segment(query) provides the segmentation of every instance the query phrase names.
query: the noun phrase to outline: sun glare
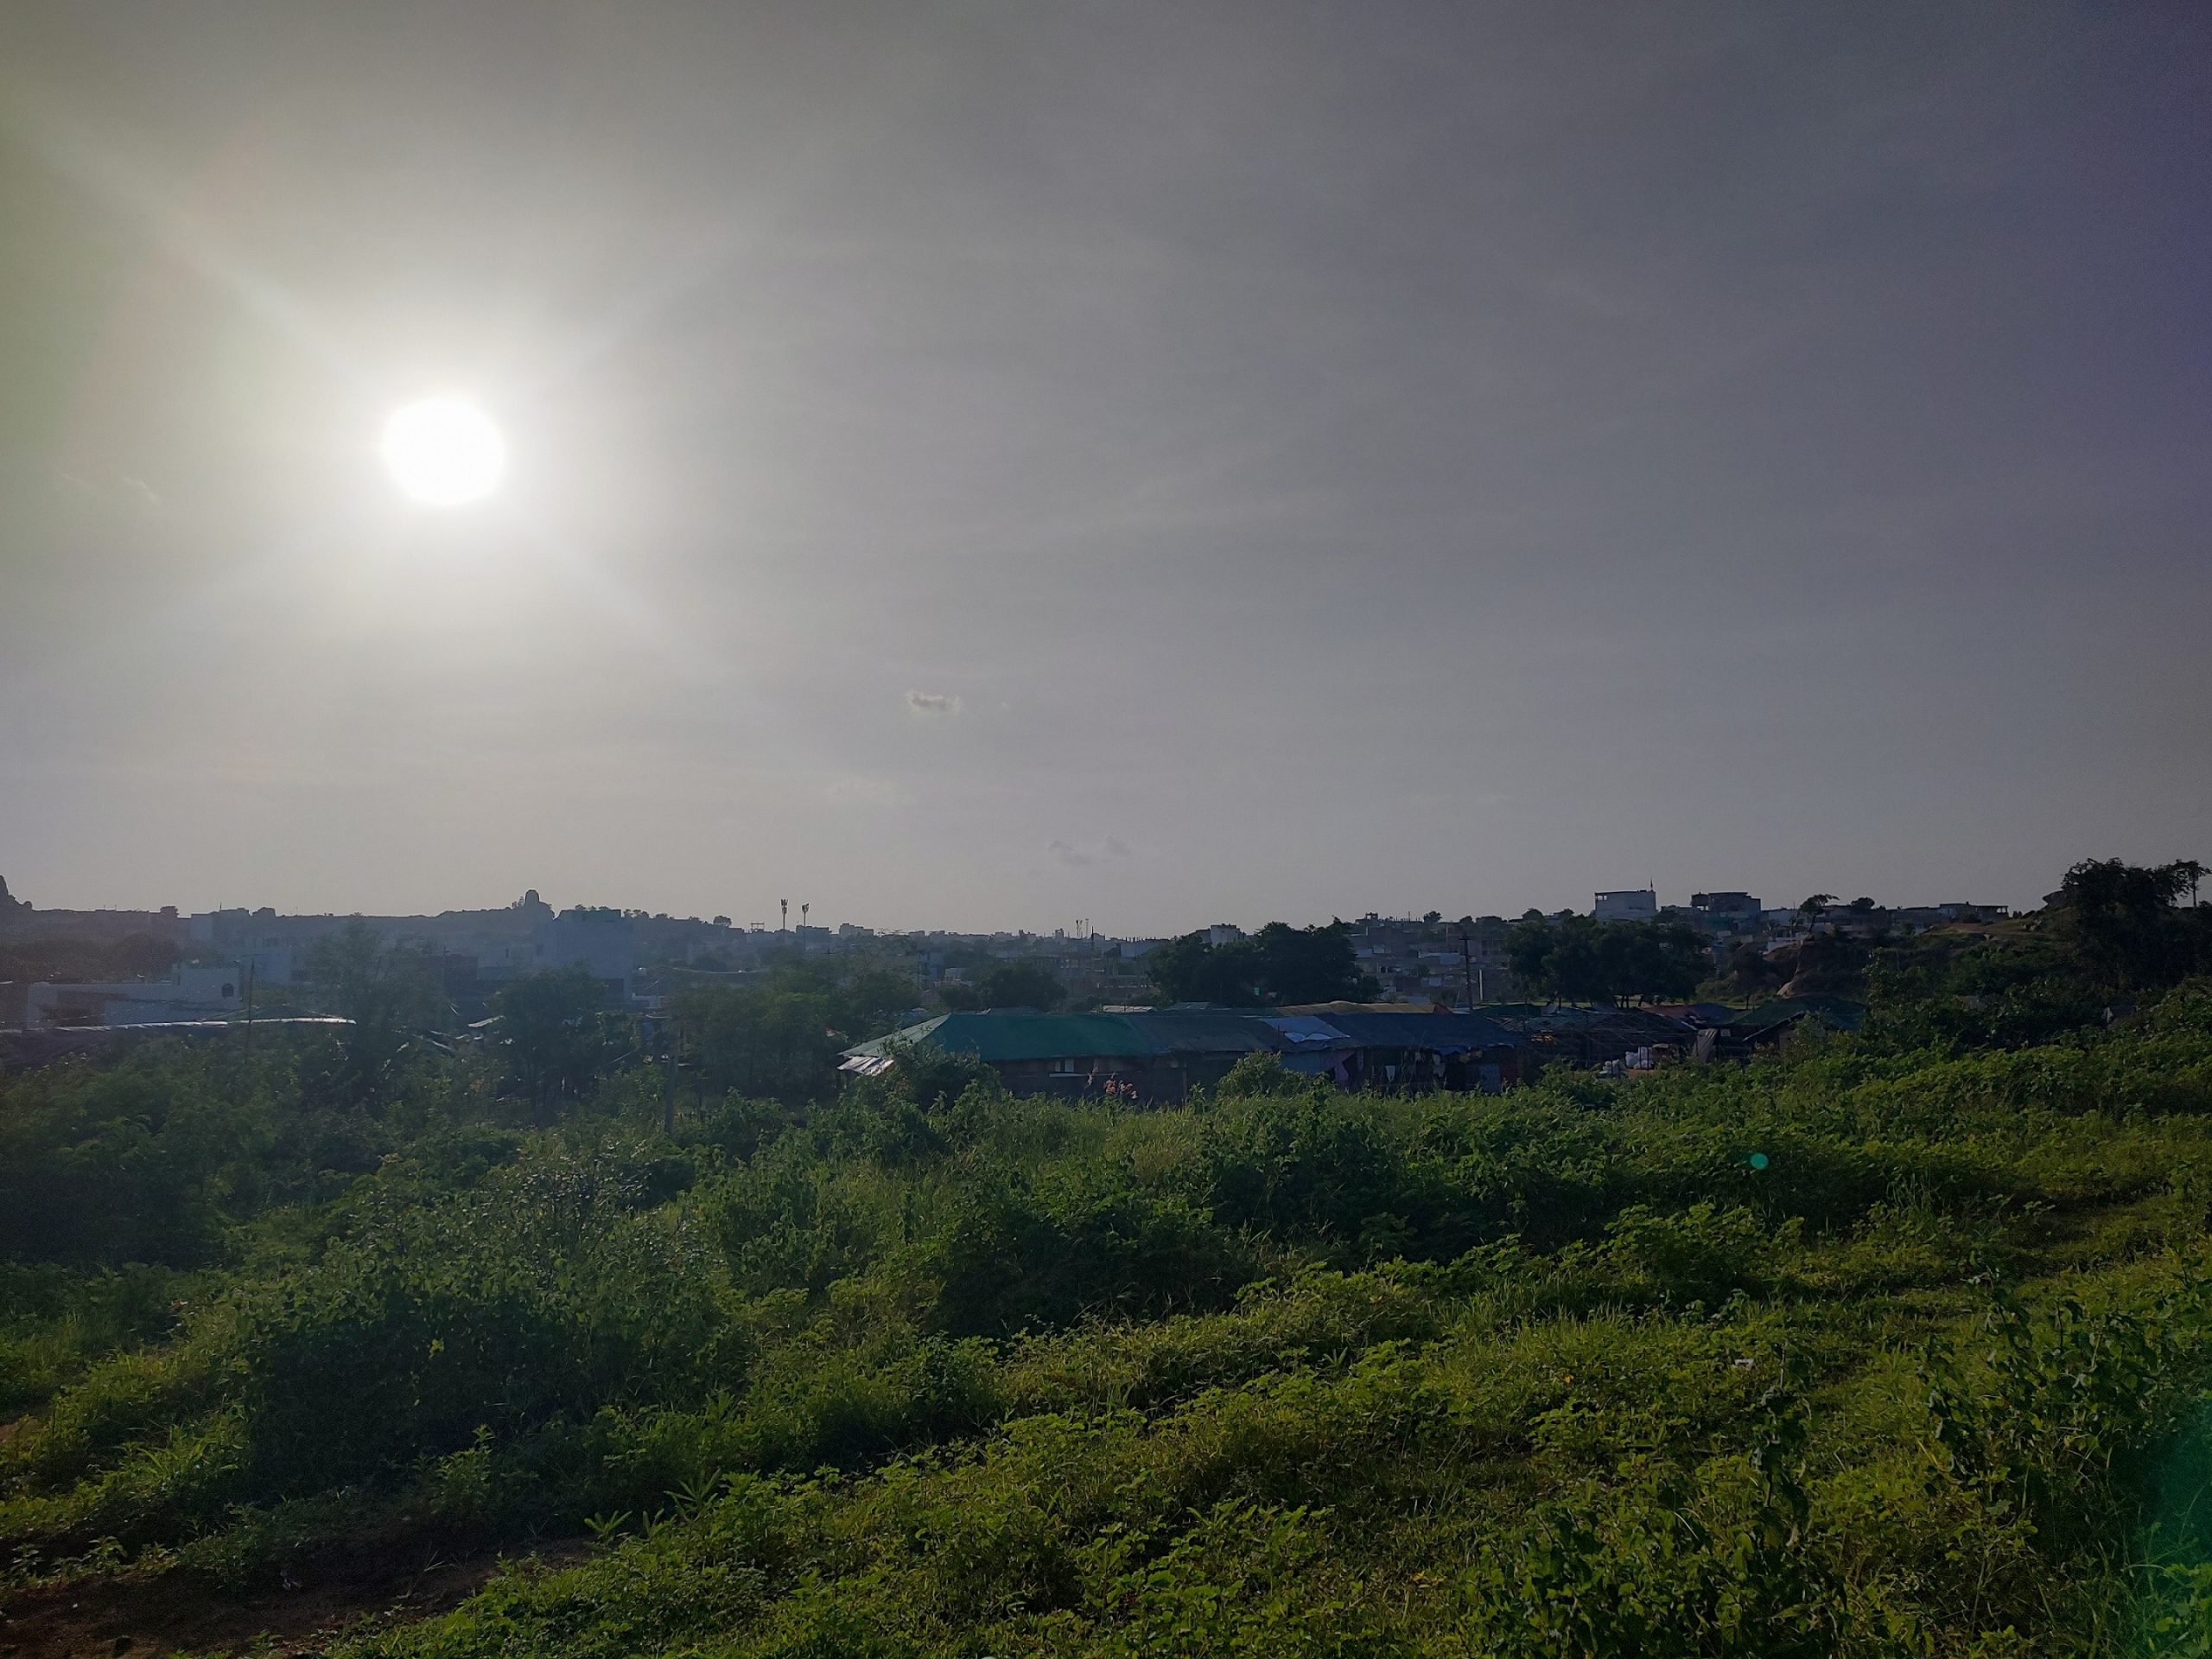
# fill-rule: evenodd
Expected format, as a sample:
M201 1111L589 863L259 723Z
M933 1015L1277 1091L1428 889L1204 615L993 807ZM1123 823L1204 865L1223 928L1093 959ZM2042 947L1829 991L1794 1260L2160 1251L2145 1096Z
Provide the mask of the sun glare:
M497 425L480 407L462 397L442 396L414 402L393 412L385 426L380 451L396 485L405 496L421 505L439 507L458 506L480 500L496 490L504 476L507 455L505 442Z

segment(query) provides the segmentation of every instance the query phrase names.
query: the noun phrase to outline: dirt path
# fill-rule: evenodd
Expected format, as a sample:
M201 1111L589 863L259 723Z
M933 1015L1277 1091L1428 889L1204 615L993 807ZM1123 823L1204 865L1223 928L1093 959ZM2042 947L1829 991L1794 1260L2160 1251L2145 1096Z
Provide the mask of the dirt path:
M241 1652L265 1637L271 1650L283 1655L317 1655L340 1632L359 1622L406 1623L446 1611L473 1593L513 1557L489 1552L453 1562L365 1552L295 1569L290 1586L244 1595L227 1594L200 1580L175 1574L149 1580L124 1576L27 1592L0 1602L0 1659L149 1659L181 1650L194 1654ZM584 1541L563 1541L533 1552L550 1565L575 1560L589 1551Z

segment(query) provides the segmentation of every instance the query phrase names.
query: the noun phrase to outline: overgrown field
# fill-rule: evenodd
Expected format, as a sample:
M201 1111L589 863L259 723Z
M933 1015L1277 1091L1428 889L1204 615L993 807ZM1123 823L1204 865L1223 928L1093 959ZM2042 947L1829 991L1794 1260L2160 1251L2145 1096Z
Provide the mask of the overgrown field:
M0 1448L0 1528L16 1584L137 1573L245 1587L309 1572L334 1549L508 1548L516 1565L454 1613L359 1632L346 1650L397 1656L2171 1654L2212 1653L2205 1414L2212 1376L2212 995L2198 981L2126 1017L2008 1051L1829 1036L1746 1069L1684 1068L1615 1085L1563 1076L1502 1097L1345 1096L1250 1065L1188 1109L1139 1111L1010 1099L958 1062L918 1056L888 1081L800 1114L734 1096L664 1117L654 1072L623 1074L550 1129L512 1126L463 1062L427 1064L372 1104L321 1104L313 1053L149 1054L0 1084L0 1409L22 1419ZM533 1569L532 1541L595 1535L582 1564Z

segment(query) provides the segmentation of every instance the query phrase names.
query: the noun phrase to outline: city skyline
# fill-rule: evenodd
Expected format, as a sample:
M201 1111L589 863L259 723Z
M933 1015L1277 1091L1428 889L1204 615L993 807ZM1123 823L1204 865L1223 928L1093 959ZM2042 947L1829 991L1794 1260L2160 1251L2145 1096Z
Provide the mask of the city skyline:
M1278 920L1300 927L1329 921L1421 923L1433 912L1447 925L1463 918L1510 921L1527 914L1594 913L1606 919L1601 899L1620 893L1656 894L1656 913L1688 911L1711 893L1717 901L1745 896L1746 889L1702 888L1677 894L1655 887L1591 891L1591 902L1453 910L1432 904L1332 910L1319 917L1211 917L1160 929L1114 928L1094 918L1022 925L972 926L954 923L881 924L858 917L803 917L795 924L772 903L760 917L721 909L658 911L593 899L548 899L535 887L516 900L414 911L372 906L351 910L296 910L257 903L214 906L203 910L173 905L72 905L41 903L10 888L0 874L0 894L29 909L17 920L34 932L40 915L174 913L177 923L268 913L287 921L434 919L441 916L493 915L538 901L547 916L597 909L659 922L720 925L744 933L836 935L842 928L889 938L937 935L967 938L1021 937L1042 939L1162 939L1225 926L1249 931ZM1867 897L1883 912L1945 906L2006 909L2017 914L2040 907L2044 895L2018 902L1951 894L1941 897L1828 893L1811 888L1796 899L1776 899L1750 892L1761 913L1797 911L1805 897L1823 896L1840 908ZM821 908L808 899L784 908ZM8 906L0 903L0 919L6 919Z

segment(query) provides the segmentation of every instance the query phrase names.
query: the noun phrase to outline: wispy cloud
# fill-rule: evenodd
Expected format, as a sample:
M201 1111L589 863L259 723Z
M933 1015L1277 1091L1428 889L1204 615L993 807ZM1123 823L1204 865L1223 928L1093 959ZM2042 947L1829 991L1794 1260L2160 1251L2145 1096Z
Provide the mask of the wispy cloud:
M91 478L47 462L44 468L50 489L58 496L71 501L99 507L121 507L149 516L162 512L165 505L157 493L141 479L124 474Z
M909 711L916 716L928 718L950 718L957 716L963 710L962 700L956 695L932 693L910 690L905 695Z
M1106 860L1123 858L1130 856L1130 848L1116 836L1107 836L1101 843L1080 845L1057 839L1049 843L1047 851L1063 865L1071 868L1087 867Z

